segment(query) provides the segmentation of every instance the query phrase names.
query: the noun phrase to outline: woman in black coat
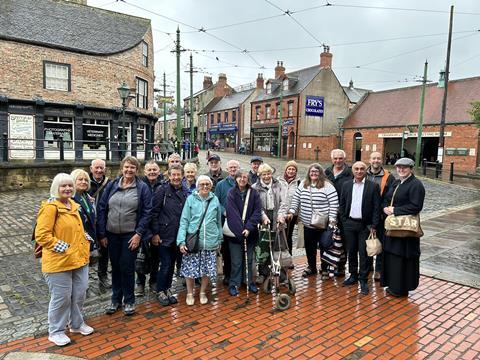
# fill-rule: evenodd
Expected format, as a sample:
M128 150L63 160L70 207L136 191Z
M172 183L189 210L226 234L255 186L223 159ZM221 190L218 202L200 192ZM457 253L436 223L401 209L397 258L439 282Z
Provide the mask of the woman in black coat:
M408 296L408 292L416 289L419 283L420 237L403 237L385 236L383 249L384 259L381 284L387 287L386 292L394 297ZM425 195L425 190L422 182L415 177L413 173L414 162L410 159L406 158L401 158L395 163L396 171L399 177L399 181L389 191L384 200L383 207L383 211L387 216L393 214L396 216L403 215L414 215L419 214L423 207ZM393 196L393 204L391 202Z

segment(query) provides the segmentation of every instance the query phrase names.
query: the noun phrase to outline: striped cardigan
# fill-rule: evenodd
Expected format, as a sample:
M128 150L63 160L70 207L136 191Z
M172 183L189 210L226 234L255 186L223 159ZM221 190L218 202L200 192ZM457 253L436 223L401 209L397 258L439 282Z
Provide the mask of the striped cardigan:
M320 189L313 187L304 188L304 181L302 181L297 188L293 196L289 211L289 213L298 214L301 222L307 227L310 227L312 215L312 208L318 210L324 214L328 213L330 221L336 221L339 204L337 193L334 186L330 182L326 181L324 187Z

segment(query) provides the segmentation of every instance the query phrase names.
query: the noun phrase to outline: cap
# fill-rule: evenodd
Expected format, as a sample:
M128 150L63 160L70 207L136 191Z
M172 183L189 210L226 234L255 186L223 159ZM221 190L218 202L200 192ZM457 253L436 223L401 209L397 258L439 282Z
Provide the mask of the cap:
M394 165L395 166L406 166L413 167L415 166L415 162L412 159L404 157L405 158L400 158L399 161L398 159Z
M207 162L209 162L213 160L220 161L221 161L220 157L216 154L213 154L209 156L207 160Z
M264 163L263 162L263 158L260 156L253 156L251 159L250 163L257 161Z

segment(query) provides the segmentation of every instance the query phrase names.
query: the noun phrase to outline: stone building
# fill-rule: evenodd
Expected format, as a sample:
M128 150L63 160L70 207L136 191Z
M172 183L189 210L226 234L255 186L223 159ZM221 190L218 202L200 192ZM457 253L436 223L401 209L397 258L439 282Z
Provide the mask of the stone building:
M345 120L344 127L344 148L347 154L347 158L352 161L359 160L368 161L371 151L377 151L383 154L386 162L388 155L395 154L398 158L403 143L405 155L414 158L416 150L420 112L420 104L422 85L368 93ZM445 146L443 164L449 164L454 161L455 170L474 173L479 162L478 154L479 146L479 130L473 122L470 113L472 101L480 101L480 77L449 81L446 117L444 131ZM435 83L426 86L423 127L420 158L433 162L437 160L442 102L444 90Z
M150 20L87 6L85 1L45 0L1 0L0 8L0 71L2 75L0 85L0 133L7 133L9 138L9 158L29 160L59 159L59 138L63 138L65 146L65 158L78 160L106 156L106 139L110 138L111 158L115 159L127 153L143 158L148 151L149 143L153 142L156 117L153 113L154 59L152 32ZM117 90L124 81L130 90L129 102L122 117L122 101ZM121 146L125 152L115 151Z

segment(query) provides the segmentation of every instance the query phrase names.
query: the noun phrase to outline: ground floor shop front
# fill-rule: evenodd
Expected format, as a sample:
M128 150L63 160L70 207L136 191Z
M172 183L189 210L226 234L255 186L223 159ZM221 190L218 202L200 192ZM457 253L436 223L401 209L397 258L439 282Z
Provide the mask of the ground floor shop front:
M250 144L251 142L252 153L256 155L271 156L278 156L278 150L280 145L280 151L281 157L294 160L295 156L296 138L293 123L287 123L282 126L282 132L279 145L279 131L278 126L262 127L253 127L252 130Z

